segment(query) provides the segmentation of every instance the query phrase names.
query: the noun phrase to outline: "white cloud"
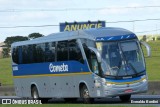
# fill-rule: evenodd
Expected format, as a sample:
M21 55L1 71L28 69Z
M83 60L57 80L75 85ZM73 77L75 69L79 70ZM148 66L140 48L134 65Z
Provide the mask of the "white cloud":
M154 5L159 5L160 4L160 0L149 0L150 4L151 2L150 6L151 4Z
M55 8L58 8L62 6L64 7L66 4L63 2L58 1L60 0L0 0L0 7L1 11L3 8L3 10L12 9L42 9L53 8L51 9Z
M3 22L1 24L0 22L0 26L6 25L14 26L14 24L17 25L21 25L28 22L28 24L33 24L37 22L38 24L40 20L42 24L42 21L47 24L47 20L55 20L59 18L59 17L56 16L61 16L66 15L62 13L64 12L51 11L47 12L48 11L33 11L31 10L42 9L60 9L67 8L64 6L69 6L69 5L71 1L68 1L66 4L65 0L33 0L27 1L29 0L19 0L21 1L13 0L0 0L0 6L1 4L0 10L14 9L17 10L17 9L22 10L22 12L0 12L1 18L0 16L0 20ZM28 11L23 11L24 10L30 10Z
M160 0L146 0L146 2L142 2L141 4L139 3L133 3L128 6L137 7L143 6L141 7L146 6L160 6ZM145 8L139 8L136 10L143 12L141 11L146 12L148 12L148 14L152 14L154 12L159 12L160 10L160 8L159 7L155 8L157 7L152 8L154 7L149 7ZM142 5L142 3L143 3L143 4ZM136 8L135 7L135 9L136 9Z
M42 12L26 12L24 13L20 13L12 15L9 17L10 21L31 21L35 20L44 19L48 17L49 16Z
M58 18L54 15L50 13L36 12L17 12L19 13L15 13L7 15L3 15L3 17L0 17L0 21L1 20L0 26L16 26L31 25L35 25L48 24L47 22L51 20L51 19L55 19L54 20Z
M134 3L129 3L128 7L134 7L141 6L141 4L137 3L136 3L132 2Z

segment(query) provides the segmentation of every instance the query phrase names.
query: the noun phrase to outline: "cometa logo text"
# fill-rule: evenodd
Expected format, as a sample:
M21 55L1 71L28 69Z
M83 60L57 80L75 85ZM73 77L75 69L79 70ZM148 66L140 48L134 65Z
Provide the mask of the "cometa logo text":
M68 72L68 65L65 65L64 63L61 65L54 65L51 63L50 62L49 68L50 72Z

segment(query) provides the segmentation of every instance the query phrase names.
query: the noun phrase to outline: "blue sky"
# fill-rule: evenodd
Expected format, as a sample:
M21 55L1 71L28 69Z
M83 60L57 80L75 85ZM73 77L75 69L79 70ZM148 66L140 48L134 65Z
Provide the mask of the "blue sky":
M0 0L0 27L17 26L25 26L52 25L59 25L59 23L67 21L68 22L79 21L86 21L90 20L92 21L103 20L107 22L128 20L147 19L153 19L160 18L160 7L152 8L120 8L118 7L123 7L146 6L160 6L160 0ZM59 27L57 26L51 26L53 27L31 28L0 28L0 42L4 41L6 37L19 35L22 36L27 36L31 33L38 32L42 34L47 35L51 33L59 32ZM160 29L160 20L156 21L149 21L130 23L106 23L106 27L121 27L136 32L146 31ZM60 9L66 9L63 11L36 11L34 10L39 10L42 9L53 9L51 10ZM102 8L104 9L94 10L75 10L78 8L88 8L86 9L95 8ZM148 33L153 34L160 33L160 31L153 31L155 32L150 32L140 34L148 34ZM14 11L16 10L20 10L20 12ZM10 10L7 13L6 10ZM30 10L28 11L22 11L24 10ZM72 8L74 10L69 10ZM109 8L111 9L106 9Z

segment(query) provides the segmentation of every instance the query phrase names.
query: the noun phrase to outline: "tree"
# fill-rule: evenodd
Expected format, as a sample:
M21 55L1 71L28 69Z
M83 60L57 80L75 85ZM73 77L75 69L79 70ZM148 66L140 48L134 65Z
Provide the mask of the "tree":
M4 58L9 57L10 50L11 46L11 44L15 42L28 40L28 37L18 36L14 36L10 37L7 37L4 42L6 46L6 48L3 48L2 54Z
M145 34L142 39L144 41L148 40L147 39L147 36Z
M29 40L30 39L34 39L40 37L41 37L45 36L39 33L32 33L28 35Z
M10 48L12 43L20 41L23 41L28 40L28 37L20 36L13 36L11 37L7 37L4 42L6 44L7 48Z
M2 54L3 58L5 58L9 57L9 52L10 52L9 48L3 48Z

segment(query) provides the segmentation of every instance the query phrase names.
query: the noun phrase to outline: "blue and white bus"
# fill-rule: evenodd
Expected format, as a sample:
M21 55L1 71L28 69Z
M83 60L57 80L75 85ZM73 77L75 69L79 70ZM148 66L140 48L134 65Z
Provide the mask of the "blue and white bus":
M148 88L148 81L143 53L141 48L141 44L145 45L149 55L150 55L150 50L149 46L145 43L141 43L138 39L136 35L130 31L120 28L112 28L103 28L73 31L71 32L66 31L66 32L57 33L31 40L13 43L11 47L12 55L12 63L14 83L16 95L20 97L39 99L46 101L50 98L61 98L74 100L78 98L83 98L84 102L88 103L92 102L94 98L116 97L117 95L122 101L126 101L130 100L131 95L146 92Z

